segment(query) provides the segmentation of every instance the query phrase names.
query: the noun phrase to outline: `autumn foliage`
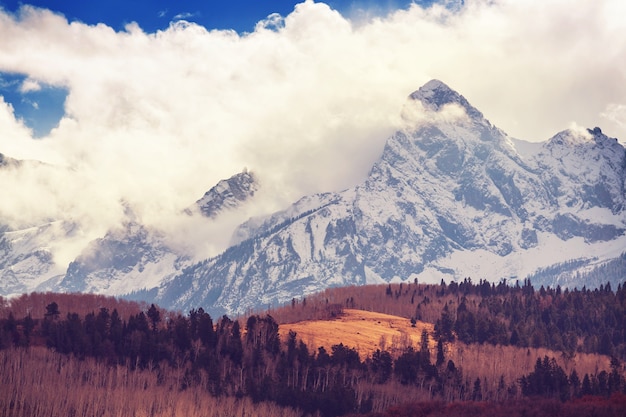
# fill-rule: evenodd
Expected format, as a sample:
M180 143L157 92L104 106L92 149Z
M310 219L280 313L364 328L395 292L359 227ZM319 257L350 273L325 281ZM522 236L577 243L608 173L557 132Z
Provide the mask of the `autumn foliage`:
M626 387L623 368L625 289L603 288L596 290L533 289L529 282L515 288L467 280L460 284L434 285L405 284L334 289L306 299L296 300L284 307L237 318L212 317L199 307L184 315L165 311L156 306L82 295L34 294L3 302L0 323L0 363L3 369L0 390L0 415L15 416L71 415L76 416L257 415L262 406L263 415L306 415L335 416L357 413L374 416L505 415L592 415L593 409L605 416L623 410ZM299 336L287 323L319 319L340 321L347 308L394 314L406 322L407 337L384 343L364 354L352 345L345 329L343 340L323 345ZM210 414L201 410L205 408L222 411ZM408 335L413 325L419 337Z

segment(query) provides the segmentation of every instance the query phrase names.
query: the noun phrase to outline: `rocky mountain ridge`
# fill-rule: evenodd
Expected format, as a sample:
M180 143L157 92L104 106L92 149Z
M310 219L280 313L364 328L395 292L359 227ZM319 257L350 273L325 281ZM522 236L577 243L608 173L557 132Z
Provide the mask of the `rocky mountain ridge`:
M258 179L254 173L247 170L247 169L242 172L235 175L228 179L219 181L218 184L205 193L203 197L196 202L196 206L204 216L211 218L216 218L223 210L232 210L237 208L244 202L252 198L259 187Z

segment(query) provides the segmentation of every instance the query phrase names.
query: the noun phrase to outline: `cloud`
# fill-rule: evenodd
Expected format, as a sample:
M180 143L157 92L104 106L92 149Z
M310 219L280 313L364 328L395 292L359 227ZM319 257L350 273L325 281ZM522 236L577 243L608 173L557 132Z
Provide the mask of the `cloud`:
M617 125L621 127L626 129L626 105L624 104L609 103L604 111L600 115L600 116Z
M404 125L404 129L410 131L423 124L433 122L466 123L470 121L466 111L462 106L456 103L449 103L436 110L426 108L420 100L411 100L407 102L402 111L402 117Z
M284 17L278 13L273 13L269 15L268 14L267 18L258 22L255 29L256 31L267 30L278 30L284 27Z
M40 83L35 80L31 79L25 79L20 86L19 91L22 93L27 93L36 91L40 91L42 87L41 87Z
M174 16L173 20L182 20L191 18L196 16L198 14L196 13L187 12L183 12Z
M417 5L355 24L323 3L303 2L285 17L272 15L248 34L206 28L184 21L175 21L165 30L147 34L136 24L118 32L104 25L88 26L48 11L26 6L15 16L0 11L0 70L27 75L29 82L67 88L66 115L48 137L35 140L3 101L0 105L0 152L17 158L36 159L63 167L52 174L32 167L11 175L0 172L0 188L12 187L19 202L0 201L0 217L16 227L52 219L79 222L84 236L94 236L123 217L123 205L130 205L143 221L163 228L177 242L185 241L183 230L197 230L178 215L218 181L248 167L261 178L265 192L249 210L197 237L207 252L218 251L241 216L265 213L283 207L306 193L344 189L361 181L382 151L386 138L402 125L401 111L408 95L431 78L438 78L461 93L493 123L517 138L543 141L575 121L582 126L599 126L610 135L626 139L626 127L613 114L609 103L621 103L626 94L626 45L622 0L570 1L470 0L456 10L437 5L424 9ZM15 184L19 174L25 182L20 191Z
M15 158L27 158L36 153L36 144L32 141L31 136L32 132L24 124L21 120L16 120L12 106L4 101L4 97L0 96L0 132L3 132L0 136L0 153Z

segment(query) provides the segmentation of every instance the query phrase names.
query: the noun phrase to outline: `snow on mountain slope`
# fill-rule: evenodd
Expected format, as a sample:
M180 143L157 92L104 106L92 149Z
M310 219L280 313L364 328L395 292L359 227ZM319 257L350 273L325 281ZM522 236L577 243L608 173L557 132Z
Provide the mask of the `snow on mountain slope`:
M190 262L188 257L176 253L163 242L163 237L158 233L129 220L122 228L109 231L104 237L92 241L75 260L69 264L65 276L52 288L40 287L38 290L58 288L68 292L92 292L110 295L118 295L125 294L135 291L155 288L178 272Z
M21 230L12 230L0 227L0 295L9 296L35 291L80 292L91 292L111 295L146 294L181 272L183 268L191 264L193 255L173 246L162 232L141 224L127 206L125 224L108 231L105 235L90 242L85 246L78 247L79 256L67 265L54 258L54 251L50 246L74 245L72 238L78 226L59 221ZM197 222L208 222L219 221L221 214L234 210L251 199L259 188L258 180L252 173L245 171L226 180L221 181L197 202L196 208L208 218L198 216ZM0 167L20 165L20 161L1 156ZM193 209L187 213L193 215Z
M70 264L64 277L50 289L57 288L66 291L95 292L110 295L123 295L151 290L167 282L192 263L192 256L170 246L162 233L139 223L132 213L128 213L129 219L121 228L109 231L104 237L91 242L78 258ZM198 210L212 221L219 221L220 214L234 210L251 199L259 188L258 180L253 173L245 171L220 182L209 190L195 205ZM192 215L194 210L187 210L187 214ZM49 289L45 286L38 289Z
M559 199L559 206L563 208L570 208L572 212L581 212L586 209L605 208L614 213L618 213L624 211L625 167L624 148L617 141L604 135L598 127L592 130L578 131L567 130L559 133L546 143L534 159L541 170L544 181L550 184L555 197Z
M624 233L626 229L625 198L626 159L624 147L598 130L566 130L540 146L526 146L522 152L516 151L516 141L494 126L462 96L441 82L433 80L411 94L403 114L408 126L393 135L364 183L346 191L305 197L286 210L262 219L254 219L244 224L235 234L237 244L218 257L192 266L160 289L158 299L162 304L185 310L199 306L217 314L238 312L288 301L292 298L333 286L413 279L432 281L458 279L468 276L493 280L522 278L538 268L580 257L599 258L617 257L626 247Z
M64 268L58 266L54 261L52 252L50 248L50 243L66 239L72 233L73 225L61 222L54 222L21 230L0 230L0 294L7 296L16 295L32 291L45 282L64 275Z

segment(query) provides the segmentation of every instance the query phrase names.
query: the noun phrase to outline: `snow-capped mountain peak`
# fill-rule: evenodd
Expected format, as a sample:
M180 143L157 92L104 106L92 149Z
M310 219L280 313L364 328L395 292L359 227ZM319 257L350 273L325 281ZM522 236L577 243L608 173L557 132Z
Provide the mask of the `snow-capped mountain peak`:
M542 176L545 182L551 185L551 194L559 200L559 205L570 210L584 210L594 207L608 208L614 213L621 213L626 206L626 150L618 141L603 134L598 127L591 129L568 129L558 133L543 145L542 149L534 155L533 159L538 167L542 172ZM622 222L618 222L620 228L624 226Z
M207 217L214 218L223 210L234 209L252 197L259 188L259 184L258 179L254 173L247 170L245 170L225 180L218 181L218 184L205 193L203 197L195 203L202 214Z
M464 109L468 116L474 119L483 119L482 113L472 106L464 97L441 81L433 79L420 88L409 96L410 99L421 102L425 109L433 111L440 111L445 105L456 104L460 106Z

